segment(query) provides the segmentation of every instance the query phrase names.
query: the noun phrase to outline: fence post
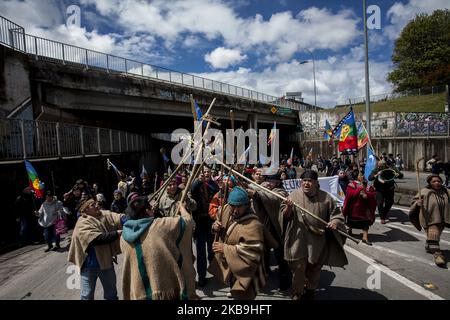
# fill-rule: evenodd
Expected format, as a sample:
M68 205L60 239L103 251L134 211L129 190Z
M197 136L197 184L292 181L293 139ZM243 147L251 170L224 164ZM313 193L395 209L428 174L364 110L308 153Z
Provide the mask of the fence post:
M62 43L62 57L63 63L65 66L65 56L64 43Z
M128 74L127 60L128 59L124 59L125 61L125 73Z
M119 146L119 153L122 153L121 138L121 131L118 131Z
M38 50L37 39L38 38L34 37L35 43L35 59L38 60Z
M56 131L57 147L57 151L59 158L61 155L61 149L60 136L59 129L60 125L58 121L56 124Z
M98 142L97 140L98 144L97 142L98 148L98 153L101 155L102 152L101 151L100 133L100 129L101 128L97 127L97 138Z
M110 153L113 153L113 148L112 133L112 129L109 129L110 145Z
M10 43L11 47L14 49L15 49L15 45L14 40L13 31L11 30L7 30L9 31Z
M109 56L110 55L106 54L106 63L107 71L109 74L110 69L109 71Z
M81 126L79 127L80 135L80 141L81 151L81 155L84 155L84 142L83 131L83 127Z
M22 118L21 123L21 128L22 142L23 158L23 159L27 159L26 145L25 140L25 132L24 125L24 121Z
M86 69L89 69L88 62L88 52L85 48L85 53L86 65Z
M142 62L141 64L141 72L142 78L144 75L144 67Z

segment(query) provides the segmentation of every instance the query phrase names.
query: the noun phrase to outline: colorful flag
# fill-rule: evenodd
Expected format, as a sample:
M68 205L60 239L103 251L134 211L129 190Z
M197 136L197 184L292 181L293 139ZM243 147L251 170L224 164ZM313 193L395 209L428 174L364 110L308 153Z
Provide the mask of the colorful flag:
M111 168L112 167L116 174L119 179L123 176L125 175L119 170L118 169L108 158L107 160L107 167L109 171Z
M269 136L268 142L268 146L270 146L275 138L276 134L276 122L274 122L274 125Z
M357 129L358 135L358 150L359 150L365 146L369 141L369 139L368 134L362 122L358 125L358 131Z
M366 162L364 175L367 181L368 180L369 176L374 169L376 168L377 162L376 157L372 148L370 147L368 147L368 158Z
M342 154L356 154L358 151L357 130L353 110L351 109L347 115L341 120L337 126L333 131L333 135L336 137L339 137L338 151Z
M329 142L327 143L332 144L333 140L333 129L327 119L326 122L325 127L324 138Z
M34 168L29 161L25 160L25 165L27 172L29 180L29 184L30 186L34 191L36 198L43 198L44 192L44 187L43 183L39 180L37 173Z

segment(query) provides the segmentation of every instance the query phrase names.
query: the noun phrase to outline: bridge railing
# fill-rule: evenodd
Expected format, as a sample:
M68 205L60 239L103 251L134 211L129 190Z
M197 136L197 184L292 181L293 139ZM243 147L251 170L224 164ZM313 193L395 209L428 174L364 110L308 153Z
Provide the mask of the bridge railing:
M97 69L105 71L123 74L128 76L152 79L204 90L256 101L280 107L288 108L299 111L301 104L291 101L286 101L278 97L213 80L190 74L180 72L104 53L75 46L27 34L23 28L0 16L0 42L15 49L34 56L35 58L65 64L82 67L88 69Z
M42 158L66 158L87 156L106 155L114 153L137 152L148 151L149 140L146 136L127 132L103 128L83 126L71 124L28 120L0 118L0 161L12 161L25 159Z

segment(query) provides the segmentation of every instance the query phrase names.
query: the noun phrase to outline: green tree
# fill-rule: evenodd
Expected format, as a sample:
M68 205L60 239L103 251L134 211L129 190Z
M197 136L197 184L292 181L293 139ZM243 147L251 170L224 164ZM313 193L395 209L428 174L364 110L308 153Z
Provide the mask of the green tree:
M394 66L394 70L388 74L388 80L393 83L397 92L424 87L443 85L450 83L450 11L447 9L443 10L436 10L431 15L425 14L419 14L405 26L396 42L392 57Z

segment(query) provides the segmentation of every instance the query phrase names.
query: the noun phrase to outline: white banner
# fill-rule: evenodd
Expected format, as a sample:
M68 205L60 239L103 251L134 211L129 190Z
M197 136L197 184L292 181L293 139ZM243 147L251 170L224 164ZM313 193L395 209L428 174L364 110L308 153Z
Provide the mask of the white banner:
M343 204L345 196L339 184L338 180L338 176L333 176L331 177L321 177L317 180L319 180L320 189L328 193L337 201L341 204ZM289 180L284 180L283 185L284 189L289 193L296 189L300 188L301 184L301 179L291 179Z

